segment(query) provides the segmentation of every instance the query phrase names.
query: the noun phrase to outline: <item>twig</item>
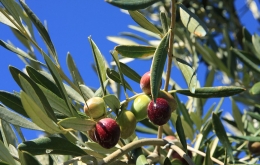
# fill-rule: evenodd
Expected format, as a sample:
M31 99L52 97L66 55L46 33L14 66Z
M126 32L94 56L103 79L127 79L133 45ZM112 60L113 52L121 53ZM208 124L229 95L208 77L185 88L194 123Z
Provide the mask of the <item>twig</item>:
M198 154L204 157L207 155L205 153L195 149L189 146L187 146L188 150L189 150ZM219 164L220 165L224 165L224 163L213 157L210 157L213 162L214 160L214 162Z
M171 24L170 28L171 30L169 42L168 55L168 63L167 67L165 83L164 90L167 91L168 89L169 81L171 72L172 60L173 43L174 39L175 24L176 18L176 4L175 0L172 0L172 7Z

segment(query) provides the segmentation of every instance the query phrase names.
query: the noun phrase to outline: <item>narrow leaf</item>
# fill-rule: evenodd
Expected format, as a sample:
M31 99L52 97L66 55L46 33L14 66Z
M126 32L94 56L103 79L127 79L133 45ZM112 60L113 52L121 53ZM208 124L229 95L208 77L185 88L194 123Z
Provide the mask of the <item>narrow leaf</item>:
M6 109L7 108L1 107L0 108L0 118L5 121L14 125L16 125L24 128L36 130L41 130L41 131L43 130L32 122L25 118L19 115L18 114Z
M113 5L122 9L129 10L136 10L143 9L155 3L156 2L158 2L158 0L104 0L107 2Z
M232 104L232 113L236 124L238 129L242 132L240 133L244 133L244 125L242 120L242 116L240 111L234 100L231 98Z
M160 35L162 36L161 32L159 31L157 27L146 19L144 15L143 15L138 11L132 11L130 10L128 11L133 20L142 27L150 31Z
M181 59L177 58L176 58L178 65L184 77L189 88L191 93L195 93L195 90L197 86L197 77L195 72L191 66L185 61Z
M58 87L63 99L65 100L65 104L66 103L68 108L73 116L77 116L77 114L74 110L73 108L72 110L70 99L69 101L68 95L62 82L62 80L57 69L58 69L56 65L51 61L50 57L48 57L48 56L44 54L44 58L49 69L51 74L55 81Z
M88 119L84 119L73 117L69 118L67 118L59 121L58 124L59 124L63 127L67 128L71 128L75 130L82 131L87 131L93 128L96 123L95 121Z
M38 85L44 94L48 101L51 107L55 110L67 116L70 116L71 115L70 111L66 105L65 101L56 95L56 94L40 85Z
M73 73L78 81L77 83L75 79L74 82L74 83L83 84L84 84L84 82L81 75L80 76L80 72L78 70L77 66L76 66L74 61L70 53L68 51L67 58L67 65L69 69L71 76L74 77L73 75Z
M131 68L125 64L120 62L119 61L121 69L121 70L124 75L131 79L139 84L141 79L141 76Z
M22 150L19 154L19 158L22 165L27 165L31 164L32 165L32 164L35 165L41 165L41 163L31 154L27 152L23 151Z
M47 116L39 107L27 94L22 91L21 94L21 99L23 106L26 111L28 115L32 120L32 121L47 132L50 133L60 133L62 132L56 123Z
M166 12L160 12L160 18L162 26L162 28L165 35L168 31L169 29L168 19L165 13Z
M156 48L152 46L135 45L119 45L114 48L119 54L120 54L125 57L134 58L143 58L153 55L155 52Z
M149 164L145 156L146 155L140 154L142 155L139 155L136 161L136 165L149 165Z
M79 86L85 99L89 99L93 97L94 95L94 93L92 89L91 89L87 86L83 84L80 84Z
M118 73L114 70L107 68L107 75L109 78L122 85L122 81L121 81L119 73ZM130 85L125 81L124 81L126 88L130 90L131 91L133 91Z
M8 50L13 52L22 57L26 58L39 64L43 66L44 66L46 65L34 59L29 55L20 49L15 47L12 45L5 42L1 40L0 41L0 45Z
M86 153L74 144L63 138L57 137L41 137L43 138L38 138L34 140L28 141L26 141L18 145L18 148L19 150L28 152L34 155L39 155L48 153L49 154L71 155L78 156L82 155L86 155Z
M151 67L151 74L150 78L151 86L151 91L152 97L155 103L158 95L158 93L160 86L161 81L164 67L166 61L168 48L169 42L169 35L171 31L169 31L163 38L160 43L155 52Z
M103 84L106 79L106 67L107 69L105 62L105 60L103 56L97 46L91 38L92 37L88 37L92 50L93 55L95 60L96 66L96 67L98 74L99 78L103 93L103 95L106 95L106 91Z
M213 127L217 136L222 144L224 148L226 148L228 154L232 162L233 161L234 163L234 156L233 158L232 148L227 136L226 132L222 123L217 114L213 113L212 116L212 121Z
M18 23L20 27L23 27L21 22L19 13L16 9L16 5L14 4L17 3L13 0L1 0L1 2L5 8L8 12L9 13L11 14L16 23Z
M205 159L203 165L213 165L213 163L211 159L210 149L208 145L207 147Z
M28 116L25 111L22 105L20 97L17 96L17 95L10 93L9 93L5 91L0 91L0 101L6 106L18 113L26 117L28 117Z
M184 26L193 34L198 37L204 37L207 33L207 28L205 24L193 13L183 5L181 4L178 5L180 9L180 14L181 20Z
M43 24L41 23L39 19L27 5L21 0L19 0L20 3L24 10L27 14L37 29L39 33L40 33L48 47L50 49L55 60L57 60L58 57L57 56L56 51L49 35Z
M243 140L254 142L257 141L259 142L260 141L260 137L258 136L254 137L256 136L230 136L233 138Z
M260 74L260 68L258 67L259 63L258 65L254 62L258 62L260 60L250 60L250 56L247 56L242 52L236 49L233 49L230 51L234 52L234 53L246 66L259 74Z
M178 90L175 92L185 95L200 98L207 98L222 97L226 97L235 95L245 91L246 89L240 87L232 86L219 86L217 87L208 87L196 88L195 92L194 94L190 92L190 91L186 89L182 90Z
M255 49L257 53L256 55L259 59L260 57L260 38L258 34L254 34L253 36L252 34L252 42Z
M30 78L20 75L19 76L20 82L23 88L24 92L26 92L27 95L32 98L35 103L44 111L49 118L56 122L57 120L54 114L54 112L51 107L47 99L43 93L38 86L38 85L33 82Z
M50 90L54 93L60 97L62 97L62 96L56 84L43 75L42 73L29 66L26 66L26 70L31 79L35 81L36 83L41 85L46 88Z
M107 95L103 97L103 98L105 102L112 110L114 112L117 114L119 113L117 113L120 108L120 102L118 98L114 95L110 95L112 94L108 95Z
M249 92L254 95L260 94L260 82L256 82L258 83L255 83L252 87Z
M187 148L186 137L184 133L184 129L183 128L181 119L179 115L177 116L176 125L176 130L180 140L185 152L187 153Z
M9 164L14 165L16 164L14 159L10 153L9 152L9 151L5 146L1 140L0 141L0 159L8 163Z
M0 22L9 26L10 27L18 30L18 28L11 22L9 18L4 15L8 15L10 18L14 18L2 9L0 9ZM4 13L6 14L3 14Z

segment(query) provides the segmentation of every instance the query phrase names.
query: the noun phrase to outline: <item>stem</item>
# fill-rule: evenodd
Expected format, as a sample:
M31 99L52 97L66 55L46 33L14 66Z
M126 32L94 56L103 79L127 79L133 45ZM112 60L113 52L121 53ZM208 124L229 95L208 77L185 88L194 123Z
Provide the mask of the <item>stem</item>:
M171 23L170 28L171 30L169 42L168 57L168 61L166 75L164 90L167 91L168 89L169 82L171 71L172 59L173 49L174 33L175 29L176 13L176 4L175 0L172 0L172 8Z
M162 137L163 127L161 126L158 127L158 132L157 137L158 139L162 139ZM157 145L154 150L154 152L158 154L159 156L160 151L160 147L161 146Z
M195 149L189 146L187 146L188 150L189 150L198 154L204 157L207 155L205 153ZM213 162L214 160L214 162L219 164L220 165L224 165L224 163L213 157L210 157Z
M121 148L117 150L111 154L106 157L98 163L99 165L104 164L109 164L113 162L118 158L122 156L126 153L134 149L142 146L151 145L158 145L162 146L167 144L168 142L164 140L155 138L144 139L138 140L128 144Z

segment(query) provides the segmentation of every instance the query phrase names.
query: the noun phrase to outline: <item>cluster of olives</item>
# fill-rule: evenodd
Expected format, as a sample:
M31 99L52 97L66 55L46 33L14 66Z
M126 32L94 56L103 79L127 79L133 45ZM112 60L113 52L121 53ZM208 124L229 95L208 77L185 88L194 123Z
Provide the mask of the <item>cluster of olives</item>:
M88 131L88 134L91 139L99 144L103 147L108 149L114 147L118 142L120 137L124 139L125 139L132 135L135 129L136 121L136 119L134 115L131 111L125 110L122 111L115 120L111 118L105 117L107 116L106 111L106 105L104 101L101 97L93 97L87 101L84 107L84 111L86 115L90 116L92 119L96 121L94 128ZM130 125L131 127L128 126Z
M159 91L158 97L156 100L156 104L150 97L151 93L150 76L151 76L150 71L143 75L140 81L140 86L142 90L145 94L137 97L134 101L132 108L132 111L135 115L138 121L139 121L147 117L148 117L151 122L157 125L163 125L167 123L171 116L171 113L176 110L177 104L174 97L170 94L165 91Z
M118 142L120 137L124 139L128 138L135 132L136 122L140 121L148 117L151 122L157 125L162 125L168 122L170 118L171 114L176 108L176 101L172 95L164 91L160 91L157 99L155 104L150 95L151 94L150 79L150 72L146 72L142 77L140 83L141 88L145 94L138 96L134 101L131 108L131 111L127 110L121 110L121 111L115 120L107 117L106 110L106 105L104 101L101 97L94 97L88 100L87 101L84 107L84 111L86 115L90 116L93 120L97 121L97 122L93 129L89 130L88 134L91 139L99 144L103 147L108 149L114 147Z

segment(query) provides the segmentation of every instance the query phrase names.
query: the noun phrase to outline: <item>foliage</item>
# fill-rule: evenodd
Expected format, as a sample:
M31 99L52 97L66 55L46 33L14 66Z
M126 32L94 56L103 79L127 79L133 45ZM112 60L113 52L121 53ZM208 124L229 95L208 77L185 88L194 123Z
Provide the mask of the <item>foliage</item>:
M251 164L258 163L260 154L248 150L247 145L259 141L260 104L258 103L260 91L260 67L260 38L257 34L252 35L241 25L234 9L233 1L186 1L178 2L167 0L162 1L150 0L106 0L111 4L128 11L130 15L139 26L129 26L130 28L149 36L149 39L132 33L123 33L117 37L108 36L108 39L118 44L111 53L115 65L109 65L92 38L88 38L92 51L95 63L95 70L99 79L100 87L96 89L86 86L72 56L68 53L67 60L68 67L73 79L69 79L60 66L56 50L46 29L35 14L23 1L5 0L0 0L0 21L10 27L22 43L27 47L26 51L17 48L13 45L0 40L0 45L18 55L26 64L25 69L26 73L12 66L8 67L14 80L21 87L21 92L10 93L5 91L0 91L0 129L1 136L0 145L0 164L79 164L83 163L92 164L181 164L178 160L171 158L172 153L176 152L190 164ZM90 98L101 97L107 106L106 113L102 111L101 118L105 116L117 120L131 105L133 100L144 93L137 93L131 86L132 81L139 83L141 77L135 70L122 61L127 58L151 60L151 97L154 101L159 97L160 79L164 82L163 89L174 97L177 107L172 113L169 121L162 126L156 126L147 119L138 121L134 133L128 137L120 138L117 145L108 149L101 147L91 133L100 119L84 114L84 107L88 107L87 102ZM21 128L33 129L42 131L46 136L25 142ZM223 115L220 109L224 97L230 97L233 120ZM177 67L186 81L187 89L182 89L175 78L170 76L173 67ZM207 68L205 72L206 81L202 83L197 79L196 72L201 63L206 64ZM33 26L36 28L46 45L48 50L42 49L35 40ZM222 75L223 79L229 79L221 86L213 86L214 78L218 74ZM220 98L218 104L205 109L208 98ZM151 138L139 139L138 133L157 134L158 138ZM32 47L36 48L45 61L38 61ZM176 136L175 140L171 141L161 139L167 135ZM242 113L237 103L243 103L247 109ZM180 95L188 96L185 104L180 99ZM145 45L133 44L137 42L146 42ZM118 97L123 88L124 97ZM18 137L23 141L18 145ZM121 129L127 128L125 124ZM230 132L225 132L228 127ZM188 154L192 151L192 157Z

